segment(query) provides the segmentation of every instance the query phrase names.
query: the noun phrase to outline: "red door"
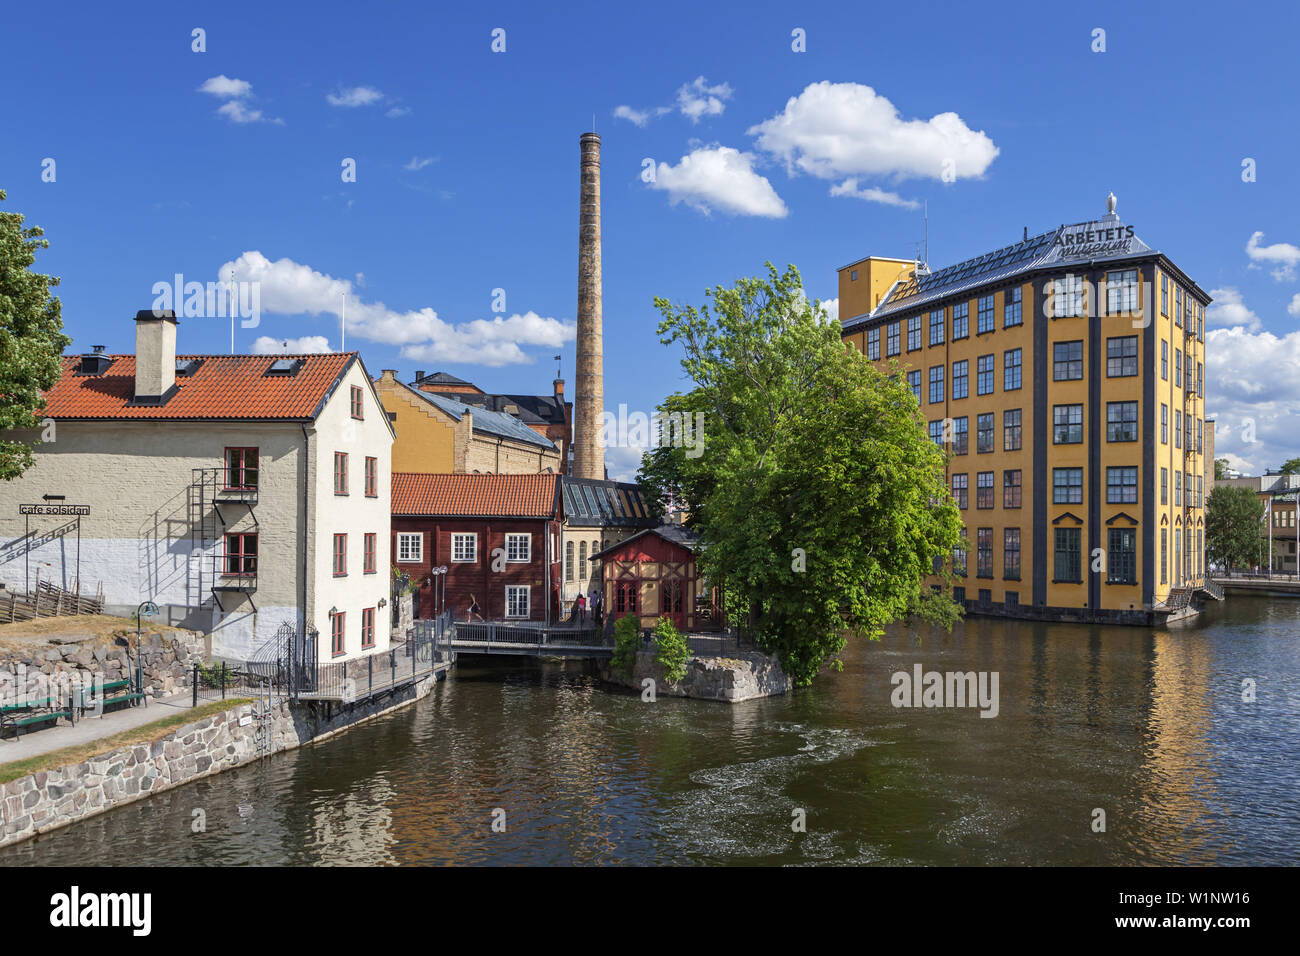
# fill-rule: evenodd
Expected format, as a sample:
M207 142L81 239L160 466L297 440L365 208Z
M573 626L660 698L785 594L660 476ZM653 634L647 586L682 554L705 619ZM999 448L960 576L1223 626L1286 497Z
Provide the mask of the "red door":
M684 583L682 579L674 577L664 579L661 583L661 616L669 618L678 629L685 628L685 618L683 601Z

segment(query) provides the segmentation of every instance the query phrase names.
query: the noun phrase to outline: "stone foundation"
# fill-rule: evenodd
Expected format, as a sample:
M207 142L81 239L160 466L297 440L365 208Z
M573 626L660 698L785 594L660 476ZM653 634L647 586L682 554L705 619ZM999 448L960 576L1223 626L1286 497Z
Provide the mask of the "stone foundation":
M776 657L753 651L740 652L729 657L692 657L687 663L686 674L681 681L672 683L664 681L661 668L655 663L653 651L638 651L630 680L614 673L609 662L600 662L600 675L603 680L638 690L643 689L643 680L650 678L656 681L656 694L735 703L757 698L787 693L791 688L791 683Z
M169 731L152 742L133 744L95 756L81 763L28 775L0 786L0 846L9 845L201 778L253 762L265 756L323 740L363 722L410 704L428 694L437 680L437 673L375 700L349 705L277 701L264 716L256 714L256 704L241 705ZM265 753L259 744L263 722L267 724Z

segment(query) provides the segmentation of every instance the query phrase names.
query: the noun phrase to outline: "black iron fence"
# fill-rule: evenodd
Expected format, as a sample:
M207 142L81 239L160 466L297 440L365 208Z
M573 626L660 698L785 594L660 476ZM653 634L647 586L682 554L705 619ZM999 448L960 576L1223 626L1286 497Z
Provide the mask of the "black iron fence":
M593 623L587 625L547 624L539 622L486 622L458 622L454 624L454 639L457 643L468 642L488 644L515 644L542 648L552 645L595 647L605 646L606 640L598 627Z
M433 636L411 633L404 642L391 645L389 649L341 661L324 663L310 659L295 669L293 696L302 699L351 700L386 691L411 682L433 672L441 659Z

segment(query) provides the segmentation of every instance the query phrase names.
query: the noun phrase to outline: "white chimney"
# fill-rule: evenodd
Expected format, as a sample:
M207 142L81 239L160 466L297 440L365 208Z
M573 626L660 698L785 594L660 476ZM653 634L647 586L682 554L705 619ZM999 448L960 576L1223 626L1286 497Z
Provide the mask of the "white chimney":
M135 403L160 404L166 400L174 386L175 378L177 319L173 311L141 310L136 315L136 342Z

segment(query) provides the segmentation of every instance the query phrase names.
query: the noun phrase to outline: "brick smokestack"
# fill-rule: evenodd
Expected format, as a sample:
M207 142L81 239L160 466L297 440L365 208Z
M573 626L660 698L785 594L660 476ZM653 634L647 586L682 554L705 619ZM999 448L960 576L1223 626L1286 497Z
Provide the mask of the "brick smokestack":
M601 269L600 172L600 137L592 131L580 137L580 204L576 374L574 416L574 477L605 479L604 455L601 440L601 417L603 406L602 278Z

